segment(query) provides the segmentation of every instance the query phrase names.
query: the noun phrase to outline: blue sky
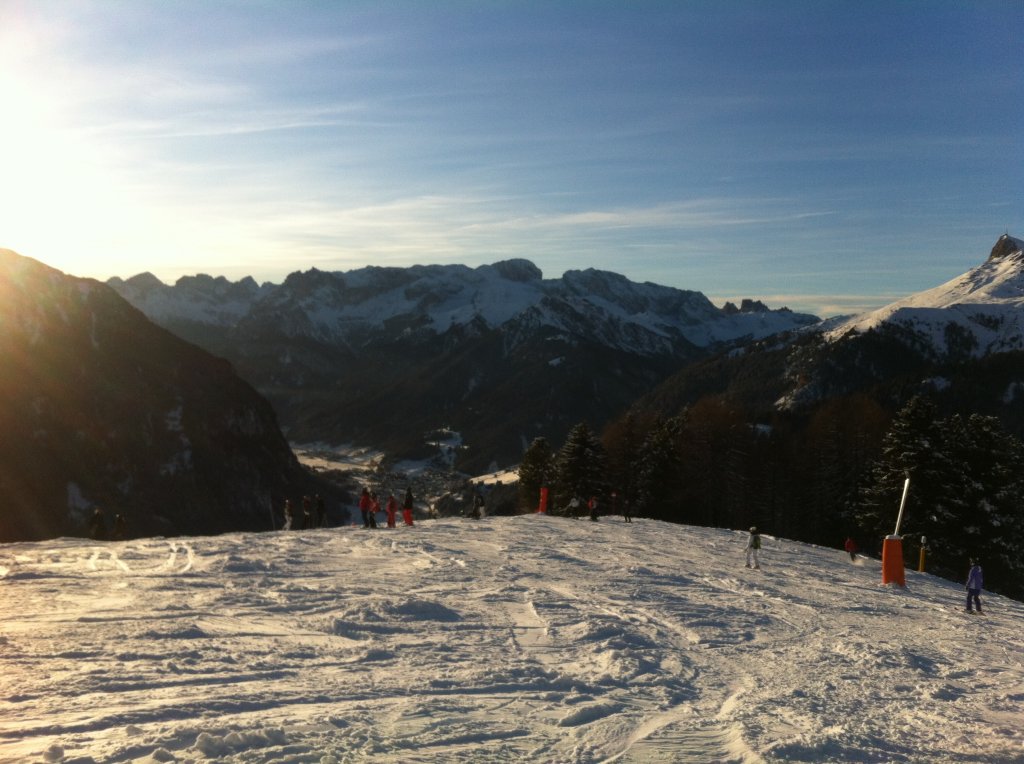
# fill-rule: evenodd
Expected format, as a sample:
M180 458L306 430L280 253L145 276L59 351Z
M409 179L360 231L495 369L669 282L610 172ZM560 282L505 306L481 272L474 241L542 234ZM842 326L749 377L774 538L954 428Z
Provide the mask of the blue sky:
M198 272L279 282L295 269L348 270L369 264L486 263L513 257L529 258L549 277L589 266L704 293L717 302L748 297L826 315L870 308L942 282L981 262L1000 233L1023 235L1024 7L1020 0L961 2L729 2L287 2L0 0L0 229L0 244L73 274L100 278L149 271L167 281Z

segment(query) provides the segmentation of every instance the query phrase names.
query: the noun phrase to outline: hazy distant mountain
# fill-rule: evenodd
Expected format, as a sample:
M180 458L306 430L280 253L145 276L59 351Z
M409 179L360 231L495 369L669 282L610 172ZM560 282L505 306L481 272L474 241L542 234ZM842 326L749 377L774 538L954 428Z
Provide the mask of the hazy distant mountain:
M585 419L598 427L682 365L710 352L817 322L816 317L768 308L754 301L718 309L702 293L631 281L618 274L594 270L570 271L558 279L545 279L535 265L525 260L512 260L474 268L459 265L400 268L370 267L343 273L311 271L291 274L281 286L197 275L166 287L149 274L108 282L126 299L163 326L232 361L241 374L272 400L292 440L372 443L397 452L413 450L431 429L448 425L464 433L473 450L465 455L469 463L484 466L492 460L516 461L524 448L537 434L560 439L571 425Z
M279 509L285 497L299 498L314 486L291 452L269 404L224 361L156 326L107 286L93 280L72 277L8 250L0 250L0 430L0 540L38 539L64 535L84 535L93 505L106 509L108 525L116 512L127 515L129 536L270 529L272 507Z

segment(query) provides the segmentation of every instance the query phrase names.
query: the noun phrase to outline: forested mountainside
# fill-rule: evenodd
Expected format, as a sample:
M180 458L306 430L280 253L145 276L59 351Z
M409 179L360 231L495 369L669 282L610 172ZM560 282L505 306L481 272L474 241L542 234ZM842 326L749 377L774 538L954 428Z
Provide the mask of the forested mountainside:
M1020 240L1004 235L982 265L941 287L911 296L887 308L843 321L843 328L823 327L754 343L740 351L693 362L643 398L604 432L603 443L609 463L604 484L631 498L653 516L696 524L735 527L757 524L794 538L837 546L851 533L871 548L892 529L905 473L912 480L903 532L928 538L938 554L932 565L948 574L958 571L969 553L987 556L993 568L1004 573L1003 588L1023 579L1016 551L1024 540L1024 341L1018 328L1024 314L1024 262Z
M126 536L270 529L272 512L288 496L299 498L306 492L333 490L308 474L297 462L267 401L235 374L230 364L156 326L107 286L94 280L72 277L8 250L0 250L0 417L0 493L0 541L85 535L94 507L104 510L108 529L117 513L126 518Z

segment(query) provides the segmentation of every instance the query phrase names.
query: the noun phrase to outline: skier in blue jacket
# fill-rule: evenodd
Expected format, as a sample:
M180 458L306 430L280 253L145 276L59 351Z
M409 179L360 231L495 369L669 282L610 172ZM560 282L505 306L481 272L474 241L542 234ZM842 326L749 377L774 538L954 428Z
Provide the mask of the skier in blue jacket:
M982 610L979 595L983 585L983 574L981 566L974 558L969 561L971 566L966 583L967 594L966 607L966 612L972 612L972 599L977 612L981 614Z

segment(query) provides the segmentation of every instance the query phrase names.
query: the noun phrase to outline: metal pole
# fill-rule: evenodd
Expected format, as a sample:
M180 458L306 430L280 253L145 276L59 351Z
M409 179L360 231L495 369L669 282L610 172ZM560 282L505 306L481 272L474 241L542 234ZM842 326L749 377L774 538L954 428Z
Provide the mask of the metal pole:
M898 537L903 515L910 483L909 474L906 478L901 501L896 526L893 535Z

